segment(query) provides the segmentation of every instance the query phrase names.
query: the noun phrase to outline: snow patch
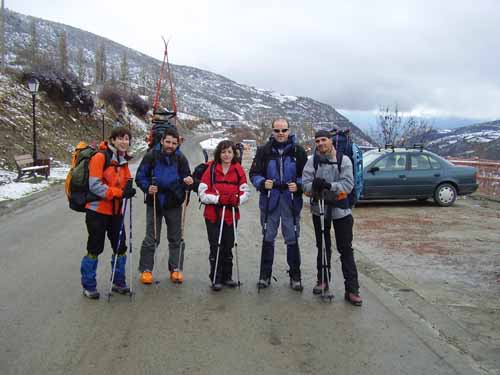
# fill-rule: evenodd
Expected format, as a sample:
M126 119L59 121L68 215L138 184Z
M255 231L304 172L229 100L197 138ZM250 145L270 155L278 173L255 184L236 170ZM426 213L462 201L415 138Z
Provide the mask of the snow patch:
M200 141L200 145L203 149L210 150L214 150L221 141L225 140L225 138L210 138L201 142Z

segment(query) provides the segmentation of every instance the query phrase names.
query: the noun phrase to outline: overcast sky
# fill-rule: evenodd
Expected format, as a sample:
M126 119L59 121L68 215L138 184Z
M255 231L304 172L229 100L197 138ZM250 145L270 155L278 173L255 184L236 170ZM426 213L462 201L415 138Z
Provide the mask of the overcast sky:
M491 119L500 118L500 1L496 0L381 0L377 1L361 0L276 1L268 0L157 1L107 0L5 0L7 8L26 14L71 25L97 34L160 59L163 53L161 35L172 38L169 50L171 62L206 69L242 83L291 95L308 96L344 110L355 111L372 111L383 105L398 104L401 109L430 116L452 116Z

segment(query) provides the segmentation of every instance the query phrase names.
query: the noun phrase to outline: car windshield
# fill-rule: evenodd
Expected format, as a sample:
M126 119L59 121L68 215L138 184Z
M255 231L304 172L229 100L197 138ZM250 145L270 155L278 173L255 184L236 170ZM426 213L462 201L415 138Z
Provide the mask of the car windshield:
M382 153L377 151L371 150L372 151L365 152L363 155L363 165L366 166L370 165L372 162L380 156L382 155Z

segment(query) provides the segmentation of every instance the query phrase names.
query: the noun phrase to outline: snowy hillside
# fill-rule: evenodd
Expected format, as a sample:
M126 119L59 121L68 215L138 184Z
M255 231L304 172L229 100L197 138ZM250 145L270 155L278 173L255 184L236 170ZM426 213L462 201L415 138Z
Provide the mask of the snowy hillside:
M309 98L283 95L270 90L259 89L237 83L220 75L188 66L172 65L176 87L179 111L203 118L218 120L235 125L268 120L278 116L285 116L298 126L305 122L312 122L315 126L351 128L358 143L369 145L371 140L366 135L332 107ZM162 62L109 40L79 29L61 24L27 16L11 11L6 11L6 23L8 58L9 66L21 68L24 63L22 59L23 53L30 46L31 40L30 32L34 19L36 23L38 47L48 56L56 56L59 35L65 32L67 37L69 64L73 72L77 71L77 56L79 48L83 48L84 64L84 81L88 83L93 82L96 50L98 46L104 44L106 51L106 63L108 76L118 77L123 56L126 52L129 69L129 78L128 87L143 95L150 95ZM161 98L168 98L168 92L163 92ZM163 48L158 35L158 49Z
M428 148L433 151L441 155L448 156L475 157L496 160L500 160L500 120L496 121L471 125L452 130L439 130L429 135L428 142Z

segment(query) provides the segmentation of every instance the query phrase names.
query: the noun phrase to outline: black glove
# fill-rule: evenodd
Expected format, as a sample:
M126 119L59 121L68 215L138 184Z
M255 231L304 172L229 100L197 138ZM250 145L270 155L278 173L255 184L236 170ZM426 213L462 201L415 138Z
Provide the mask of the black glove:
M258 191L259 189L259 191L264 193L268 191L267 190L265 187L265 180L266 182L265 178L260 184L259 187Z
M124 190L123 191L122 197L126 199L128 199L134 197L136 194L136 189L132 187L132 180L129 180L129 182L127 182L127 184Z
M321 193L324 190L330 190L331 186L331 184L327 182L326 181L325 179L316 177L313 181L312 186L313 191L317 193Z

